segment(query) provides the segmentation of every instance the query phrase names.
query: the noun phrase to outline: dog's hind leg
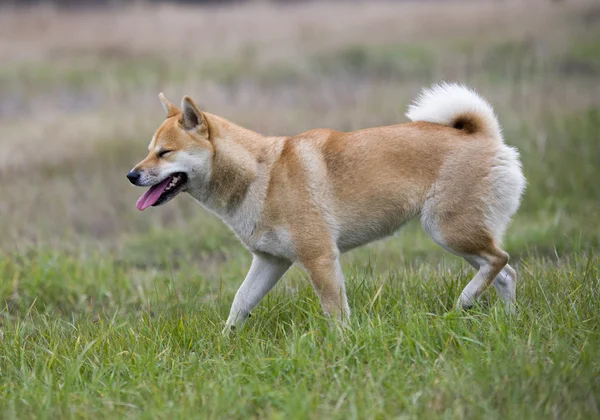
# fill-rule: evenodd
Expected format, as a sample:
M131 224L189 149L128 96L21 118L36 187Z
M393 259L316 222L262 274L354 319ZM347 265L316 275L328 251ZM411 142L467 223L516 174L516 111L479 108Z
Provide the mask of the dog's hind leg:
M515 308L516 294L516 288L517 276L515 271L508 263L495 279L493 285L505 304L507 311L513 312Z
M424 213L422 219L423 227L437 243L449 251L462 257L478 270L475 276L467 285L462 292L456 305L460 308L470 308L484 291L493 283L497 283L495 286L505 302L513 303L515 298L514 271L508 264L508 254L497 246L492 233L488 229L483 218L475 211L451 212L439 214L430 211Z
M517 276L515 270L507 263L494 280L492 284L496 290L506 307L507 311L513 312L515 308L516 294L516 286ZM464 257L475 269L479 270L480 267L475 258Z
M501 272L508 262L508 254L502 250L496 247L491 247L490 249L478 251L475 255L470 255L465 259L474 259L479 266L479 270L473 279L467 285L463 290L458 300L457 306L460 308L466 308L471 307L483 292L494 282L496 278Z
M507 264L496 277L492 284L505 305L507 310L511 312L514 311L514 307L516 299L516 286L517 276L515 270L508 264ZM464 257L475 269L479 270L480 267L475 258Z

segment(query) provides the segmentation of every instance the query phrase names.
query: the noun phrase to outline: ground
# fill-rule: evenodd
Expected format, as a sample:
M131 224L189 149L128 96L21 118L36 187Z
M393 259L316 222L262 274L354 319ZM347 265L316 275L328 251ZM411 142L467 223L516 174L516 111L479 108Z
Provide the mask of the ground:
M273 7L260 3L229 8L135 7L123 10L64 12L48 8L0 12L0 172L1 186L0 215L0 418L512 418L600 418L600 133L600 8L596 1L576 1L323 3ZM422 86L441 80L465 82L494 104L507 142L520 150L528 185L523 204L506 234L505 247L519 276L517 314L509 317L492 289L473 311L455 312L452 305L474 272L467 264L439 249L413 222L391 239L345 254L343 262L353 314L348 331L331 329L303 272L294 268L254 312L245 329L229 339L220 335L230 304L250 262L250 255L219 220L182 195L163 207L139 213L134 204L141 191L128 184L125 173L143 157L153 132L164 117L157 95L161 90L174 101L188 93L206 110L268 135L292 134L320 126L348 130L407 121L402 113Z

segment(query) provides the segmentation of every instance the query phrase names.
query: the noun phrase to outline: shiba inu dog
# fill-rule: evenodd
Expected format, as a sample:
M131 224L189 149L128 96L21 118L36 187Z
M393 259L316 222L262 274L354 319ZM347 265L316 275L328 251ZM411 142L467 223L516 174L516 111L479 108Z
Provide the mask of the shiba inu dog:
M473 91L458 84L439 84L422 92L405 113L412 123L344 132L327 129L315 129L294 136L266 137L217 116L201 111L190 97L184 97L180 109L159 94L167 116L150 141L148 156L133 168L127 176L133 185L150 187L136 203L139 210L164 204L184 191L222 219L253 254L253 261L246 277L236 294L226 323L225 332L244 323L250 312L295 262L306 270L320 299L325 313L342 321L350 314L340 262L340 253L392 234L410 219L419 216L426 232L443 248L462 257L478 271L458 297L458 308L469 307L492 283L510 310L515 302L516 273L508 263L509 255L500 248L502 238L512 216L518 209L525 184L518 152L504 143L499 123L490 104Z

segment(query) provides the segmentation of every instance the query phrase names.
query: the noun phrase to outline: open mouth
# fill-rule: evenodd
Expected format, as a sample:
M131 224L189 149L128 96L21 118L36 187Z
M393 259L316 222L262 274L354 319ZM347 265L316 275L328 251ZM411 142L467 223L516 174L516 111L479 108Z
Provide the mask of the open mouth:
M169 201L182 191L187 183L187 175L184 173L174 173L167 177L166 179L159 183L154 185L139 198L136 205L137 209L141 211L151 206L157 206L165 203Z

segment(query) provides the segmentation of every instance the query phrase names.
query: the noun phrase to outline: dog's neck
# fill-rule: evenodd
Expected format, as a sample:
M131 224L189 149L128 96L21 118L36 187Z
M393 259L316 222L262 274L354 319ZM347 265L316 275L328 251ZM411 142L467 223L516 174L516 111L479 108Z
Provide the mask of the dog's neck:
M272 140L255 132L237 125L223 118L211 114L205 113L214 150L210 171L205 184L189 191L194 198L226 222L244 242L251 236L261 210L268 179L267 169L264 164L268 157Z

